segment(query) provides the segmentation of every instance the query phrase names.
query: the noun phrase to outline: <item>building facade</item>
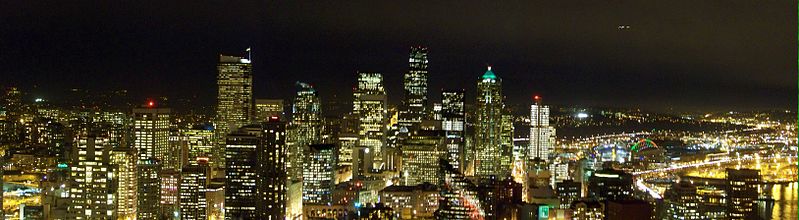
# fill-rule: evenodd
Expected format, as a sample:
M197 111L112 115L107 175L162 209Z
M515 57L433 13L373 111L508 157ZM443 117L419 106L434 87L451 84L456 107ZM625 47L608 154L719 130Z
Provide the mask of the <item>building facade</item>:
M502 167L502 151L501 147L502 123L502 117L504 105L502 92L501 79L495 75L490 66L477 83L477 100L476 105L477 109L475 121L475 152L476 154L474 164L476 176L488 176L493 175L498 176L502 176L505 170L510 171L509 167Z
M403 77L404 93L404 97L401 110L399 113L399 126L404 127L407 131L411 131L419 129L419 125L425 117L428 99L427 95L428 89L428 58L427 60L428 48L421 46L411 47L409 58L409 70Z
M224 165L225 136L230 132L249 123L252 113L252 88L253 84L252 71L252 64L249 58L234 56L220 55L217 67L218 74L217 77L218 93L217 100L215 125L216 137L218 144L215 155L220 159L219 165Z

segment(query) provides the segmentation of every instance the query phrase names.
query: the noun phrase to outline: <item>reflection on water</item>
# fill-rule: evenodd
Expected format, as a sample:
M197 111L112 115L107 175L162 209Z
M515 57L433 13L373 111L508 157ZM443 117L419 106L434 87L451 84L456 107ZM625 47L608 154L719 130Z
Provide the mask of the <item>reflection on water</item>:
M797 199L797 189L798 183L794 182L789 184L777 184L772 187L771 192L772 197L775 201L774 202L774 206L772 210L772 219L795 219L799 218L798 212Z

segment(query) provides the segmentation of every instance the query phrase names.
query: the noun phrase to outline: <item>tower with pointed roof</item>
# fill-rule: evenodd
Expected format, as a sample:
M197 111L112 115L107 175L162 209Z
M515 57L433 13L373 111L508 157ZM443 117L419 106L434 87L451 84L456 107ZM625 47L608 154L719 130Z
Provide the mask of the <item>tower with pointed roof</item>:
M476 104L477 110L475 120L475 131L474 135L475 145L475 156L474 161L475 175L480 176L504 176L507 169L503 169L501 160L502 158L501 144L502 126L502 111L504 106L502 92L501 79L492 71L491 66L488 66L486 71L479 79L477 83L477 100Z

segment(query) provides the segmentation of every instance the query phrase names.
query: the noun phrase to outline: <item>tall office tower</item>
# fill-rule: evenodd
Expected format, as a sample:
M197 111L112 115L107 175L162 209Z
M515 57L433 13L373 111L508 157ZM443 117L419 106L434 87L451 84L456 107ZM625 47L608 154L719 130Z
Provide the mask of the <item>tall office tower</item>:
M335 170L336 148L334 144L316 144L314 145L310 145L307 157L303 167L303 203L314 204L327 204L332 202L332 192L335 187L334 179L335 177Z
M258 178L257 172L258 166L258 149L263 146L262 142L257 133L247 132L244 128L227 135L227 142L225 152L226 156L225 189L225 219L256 219L257 186L256 182Z
M198 158L204 158L208 162L209 166L214 167L218 160L213 153L215 143L213 138L214 132L212 129L198 128L188 129L182 131L182 135L185 140L186 148L185 157L183 163L185 165L197 165Z
M227 137L225 193L225 219L285 219L287 182L286 169L286 138L285 123L276 119L265 123L244 126Z
M757 216L757 209L758 188L761 181L759 170L749 169L735 169L727 168L727 186L726 191L727 199L727 207L729 215L729 219L748 219Z
M253 84L251 59L235 56L220 55L217 67L218 73L217 78L218 90L215 126L215 137L218 142L215 154L220 160L218 165L225 165L224 161L225 137L229 132L234 131L238 128L249 123L252 112L252 86Z
M170 218L170 219L179 217L180 216L175 214L179 211L179 197L180 171L172 169L162 169L159 175L160 185L161 189L160 196L160 218Z
M114 175L111 174L110 155L111 148L108 137L84 132L76 137L77 147L73 148L72 159L72 163L70 175L74 185L70 187L71 203L69 211L71 219L107 219L116 218L116 205L108 201L114 201L114 195L111 189L111 182L116 181Z
M699 198L696 186L687 181L682 181L673 184L672 187L667 190L664 196L667 212L667 219L674 220L708 219L706 217L702 217L699 211Z
M170 109L166 108L160 108L156 107L154 102L150 101L145 108L133 108L134 124L134 146L139 154L139 160L146 160L150 158L154 158L160 161L167 159L171 160L173 158L167 158L169 151L169 138L170 116ZM165 162L161 164L166 166Z
M359 118L359 146L369 150L364 150L364 170L371 172L377 170L384 170L385 160L386 127L387 119L387 99L386 92L383 86L383 76L379 73L369 73L359 72L358 86L354 93L353 111Z
M116 178L116 191L114 196L117 212L118 219L135 219L137 208L137 166L138 156L135 149L131 148L114 148L111 152L111 163L114 167L113 171Z
M554 143L555 135L555 130L549 123L549 106L541 105L541 99L538 95L534 97L535 103L531 107L531 117L530 140L530 144L529 151L524 153L528 153L527 161L530 161L536 158L540 158L542 160L548 161L550 152Z
M286 218L287 201L288 197L287 174L287 167L288 159L286 141L286 125L277 118L273 118L269 121L262 124L264 146L259 152L258 159L259 163L257 187L258 187L258 203L258 219L264 219L277 220Z
M298 90L296 94L292 108L292 120L291 125L294 130L291 137L291 143L288 154L290 159L288 164L289 176L292 180L298 180L302 175L302 166L304 157L303 153L309 144L318 144L321 140L321 103L317 91L311 85L297 81Z
M504 109L501 118L501 130L500 139L501 163L502 171L501 176L506 176L510 175L514 160L513 155L513 136L514 132L513 117L508 109Z
M590 177L588 189L589 191L589 198L602 201L607 200L623 200L631 198L633 194L633 184L632 175L620 170L615 170L607 169L603 170L597 171Z
M433 131L421 130L402 141L403 166L402 171L403 185L410 186L421 184L426 182L434 184L438 183L438 174L439 170L438 159L445 156L446 148L445 142L446 138L442 131Z
M582 183L578 182L575 182L571 180L567 180L565 181L556 183L555 190L560 201L560 209L568 209L573 202L578 200L583 197L581 196L582 188Z
M136 219L147 220L161 219L159 215L161 211L160 205L161 191L161 182L159 179L159 174L161 171L161 165L157 159L151 158L149 159L139 160L137 166L137 215Z
M405 131L413 131L418 129L421 122L424 118L427 105L428 68L428 61L427 57L428 49L422 46L411 47L409 58L409 71L403 76L404 92L404 97L401 109L399 115L399 126L405 128Z
M281 120L285 118L283 100L281 99L255 99L255 109L254 122L264 122L268 121L272 117L277 117L281 119Z
M475 121L475 139L475 175L480 176L489 176L491 175L500 176L504 174L504 170L509 170L509 167L505 168L501 167L502 149L501 151L502 115L504 106L502 92L501 79L495 75L489 66L478 82L477 86L478 88L477 101L476 105L477 109Z
M446 131L447 141L447 158L452 166L459 171L463 172L465 160L465 140L464 135L465 127L464 90L442 90L441 97L442 98L441 103L442 107L441 111L442 123L442 130Z
M470 181L460 172L456 169L445 159L439 159L440 172L438 174L440 175L438 184L440 191L440 197L438 210L436 212L436 219L473 219L484 218L485 215L477 195L477 186Z
M210 180L210 169L208 160L200 159L183 167L180 182L179 194L180 196L180 218L187 220L202 220L207 219L207 211L208 205L206 197L206 190Z

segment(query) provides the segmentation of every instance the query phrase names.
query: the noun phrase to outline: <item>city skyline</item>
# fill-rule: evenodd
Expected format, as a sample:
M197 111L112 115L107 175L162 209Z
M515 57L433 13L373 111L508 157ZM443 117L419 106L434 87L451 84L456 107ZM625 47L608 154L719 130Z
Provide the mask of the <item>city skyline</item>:
M408 71L407 60L408 47L420 45L429 47L428 100L438 100L438 90L466 88L467 97L473 97L476 91L472 83L489 63L507 81L505 87L514 92L506 95L510 104L528 105L533 94L541 95L553 105L614 106L664 112L694 110L707 111L795 109L796 94L793 38L794 12L776 3L753 8L747 3L727 3L724 10L701 10L716 8L712 3L692 4L692 9L673 13L673 7L687 3L667 4L657 11L641 3L595 3L581 7L564 3L531 2L523 5L497 5L465 4L459 13L479 15L483 7L505 11L498 16L478 16L464 20L463 24L436 12L445 9L445 5L433 5L377 3L371 12L368 5L346 4L320 5L290 4L268 7L255 3L228 6L219 13L238 15L216 20L211 5L198 5L192 10L165 3L148 6L132 5L144 9L162 7L175 13L151 10L138 14L123 13L111 15L97 11L82 11L80 3L57 13L20 3L9 8L31 9L27 14L9 13L9 31L2 36L19 44L8 44L0 66L7 70L1 84L20 87L38 97L54 100L62 99L63 91L76 88L98 91L128 90L133 100L164 96L176 99L192 99L199 106L210 106L214 103L215 61L218 54L245 55L244 49L252 46L254 97L290 99L294 81L300 81L315 85L323 101L351 98L339 88L353 88L358 71L384 72L389 103L400 105L403 96L402 77ZM408 20L384 18L359 20L349 15L330 20L333 10L346 7L348 11L372 15L381 12L398 17L389 6L396 6L423 17ZM762 21L770 25L743 25L721 19L733 15L745 21ZM523 10L539 6L550 10L522 15ZM295 13L302 5L319 14ZM99 8L117 12L108 5L99 4ZM79 80L90 77L99 84ZM687 17L696 18L697 22L688 22ZM600 8L590 12L591 5Z
M796 95L796 45L791 32L797 15L782 8L788 4L751 2L593 2L533 1L517 3L357 2L234 2L198 4L159 1L154 3L13 3L11 8L20 10L4 14L10 32L0 31L0 186L0 219L172 219L294 219L398 219L557 220L640 219L676 220L691 219L798 219L799 180Z

